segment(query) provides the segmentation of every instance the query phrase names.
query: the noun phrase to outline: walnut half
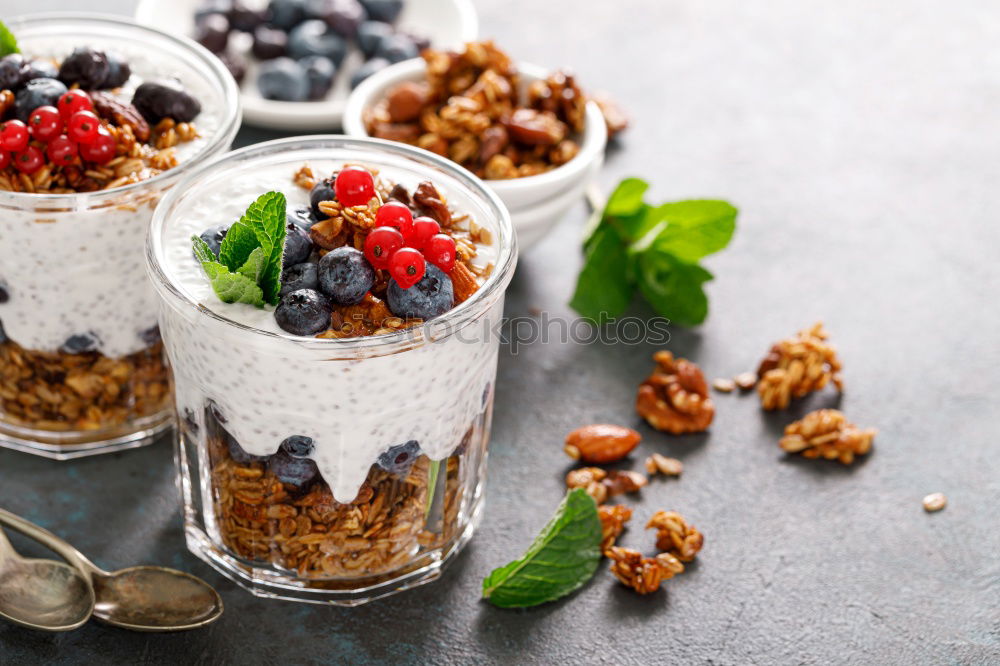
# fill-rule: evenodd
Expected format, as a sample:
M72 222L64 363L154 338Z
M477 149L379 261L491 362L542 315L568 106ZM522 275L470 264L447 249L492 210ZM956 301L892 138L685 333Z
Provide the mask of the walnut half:
M637 412L654 428L674 434L701 432L707 429L714 417L714 405L708 393L708 386L700 369L693 363L684 359L675 359L670 351L659 351L652 356L657 365L653 372L639 387L636 404Z

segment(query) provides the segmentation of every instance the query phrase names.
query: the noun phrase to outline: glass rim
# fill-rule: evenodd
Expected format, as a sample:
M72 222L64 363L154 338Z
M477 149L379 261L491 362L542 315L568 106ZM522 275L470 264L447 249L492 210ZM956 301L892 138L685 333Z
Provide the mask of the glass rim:
M447 159L425 150L405 144L374 138L327 134L289 137L255 144L228 153L199 166L167 193L156 208L147 233L145 260L148 274L162 301L169 296L197 315L209 317L244 334L289 342L306 349L337 350L361 350L387 353L394 353L413 346L415 332L446 326L446 336L428 336L426 341L435 342L451 335L482 316L497 297L502 295L512 277L517 261L517 241L509 213L497 194L470 172ZM345 148L373 148L443 170L491 209L497 220L497 260L489 277L472 296L445 313L419 326L385 334L347 338L322 338L286 335L264 330L233 320L196 302L168 277L161 259L164 251L162 233L170 214L198 179L249 155L263 156L309 148L319 148L332 140Z
M238 86L224 64L208 50L191 39L173 34L139 23L131 18L107 14L83 12L41 12L19 15L5 21L10 30L50 25L57 22L66 24L85 23L111 26L132 31L143 31L158 39L170 42L196 56L198 61L209 70L223 96L224 113L218 129L199 152L172 168L145 180L109 189L90 192L58 193L37 193L0 191L0 208L44 208L49 204L54 211L66 210L68 202L73 202L72 209L86 209L114 205L119 198L179 179L190 165L200 159L211 158L220 148L230 146L239 128L242 113ZM7 205L4 201L16 202L14 206Z

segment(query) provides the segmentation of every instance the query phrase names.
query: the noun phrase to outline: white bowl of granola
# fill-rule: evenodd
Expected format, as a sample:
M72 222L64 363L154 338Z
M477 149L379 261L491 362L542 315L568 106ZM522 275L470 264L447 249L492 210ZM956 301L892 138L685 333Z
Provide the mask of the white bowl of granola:
M575 144L575 154L560 164L523 160L520 165L506 164L508 168L515 168L523 175L504 178L494 177L501 153L485 160L456 160L485 180L488 186L497 193L510 212L521 249L530 246L543 237L583 195L586 187L602 166L607 138L607 129L601 110L594 101L579 102L579 132L571 128L543 154L544 146L537 146L531 150L548 158L565 142ZM435 133L428 131L443 115L448 116L453 111L440 109L426 117L422 114L406 123L379 120L377 115L386 113L388 95L408 84L426 84L428 77L428 62L423 58L398 63L365 80L348 99L344 115L344 130L349 136L375 136L400 140L453 158L461 148L453 138L447 146L440 143L434 145ZM516 78L521 99L533 88L553 79L548 70L537 65L517 63ZM470 135L475 135L477 151L485 144L487 135L472 124L465 127Z

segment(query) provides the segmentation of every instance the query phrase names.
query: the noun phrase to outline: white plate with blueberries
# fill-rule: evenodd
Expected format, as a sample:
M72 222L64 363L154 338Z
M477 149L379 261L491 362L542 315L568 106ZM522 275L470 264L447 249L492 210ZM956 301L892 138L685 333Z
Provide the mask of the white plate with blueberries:
M393 63L415 57L423 47L452 48L477 38L478 20L470 0L170 0L140 0L135 17L141 23L196 39L220 57L240 83L244 122L258 126L286 130L326 130L339 128L348 95L361 80Z

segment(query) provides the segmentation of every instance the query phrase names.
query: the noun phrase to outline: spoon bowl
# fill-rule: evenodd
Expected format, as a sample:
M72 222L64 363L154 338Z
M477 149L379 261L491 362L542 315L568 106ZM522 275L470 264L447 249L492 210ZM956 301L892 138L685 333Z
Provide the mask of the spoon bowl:
M67 631L80 627L90 618L95 606L94 592L88 580L74 567L52 560L23 558L16 552L0 529L0 617L26 627L56 632Z
M223 609L222 600L214 589L202 580L180 571L154 566L137 566L108 573L94 572L93 578L97 602L94 611L94 618L109 624L138 631L178 631L196 628L211 622L221 614Z

